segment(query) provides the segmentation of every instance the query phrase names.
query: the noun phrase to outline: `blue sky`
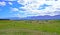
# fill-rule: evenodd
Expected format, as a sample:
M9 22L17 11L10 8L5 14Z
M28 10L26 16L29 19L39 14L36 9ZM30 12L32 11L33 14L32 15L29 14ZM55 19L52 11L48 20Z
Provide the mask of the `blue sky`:
M43 16L47 15L52 16L60 15L60 2L59 4L60 1L58 0L59 1L54 0L50 1L52 0L45 1L47 0L3 0L5 1L1 0L0 1L0 18L13 17L20 17L21 18L29 16Z

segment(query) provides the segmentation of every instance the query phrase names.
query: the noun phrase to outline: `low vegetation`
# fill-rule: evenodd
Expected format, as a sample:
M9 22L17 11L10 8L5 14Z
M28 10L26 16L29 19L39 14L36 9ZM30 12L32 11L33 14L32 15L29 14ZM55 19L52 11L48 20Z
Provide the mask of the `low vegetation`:
M0 35L60 35L60 20L14 20L16 21L12 20L0 20Z

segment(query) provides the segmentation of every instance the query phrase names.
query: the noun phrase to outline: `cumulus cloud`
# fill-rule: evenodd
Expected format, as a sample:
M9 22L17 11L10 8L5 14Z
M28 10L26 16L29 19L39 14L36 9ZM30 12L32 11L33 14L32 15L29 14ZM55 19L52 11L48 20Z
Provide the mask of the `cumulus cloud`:
M16 12L20 10L17 8L11 8L11 11L14 12Z
M5 6L6 4L6 2L2 1L4 2L0 2L0 6Z
M7 2L11 5L13 5L13 3L11 2Z
M20 18L28 17L26 15L14 14L16 16Z
M10 9L14 12L18 12L18 14L15 14L16 16L21 17L34 16L43 16L47 15L51 16L60 15L59 12L60 14L60 8L59 10L60 6L59 1L55 2L57 1L51 1L39 0L18 0L17 2L20 4L24 5L24 7L19 7L19 9L17 8L12 8ZM44 5L45 4L47 5Z

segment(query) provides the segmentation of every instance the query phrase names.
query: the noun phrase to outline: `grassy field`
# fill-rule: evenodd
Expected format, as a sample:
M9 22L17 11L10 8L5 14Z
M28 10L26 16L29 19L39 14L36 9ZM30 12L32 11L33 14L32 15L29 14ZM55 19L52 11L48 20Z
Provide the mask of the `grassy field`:
M22 20L18 21L10 20L0 20L0 35L60 35L60 20Z

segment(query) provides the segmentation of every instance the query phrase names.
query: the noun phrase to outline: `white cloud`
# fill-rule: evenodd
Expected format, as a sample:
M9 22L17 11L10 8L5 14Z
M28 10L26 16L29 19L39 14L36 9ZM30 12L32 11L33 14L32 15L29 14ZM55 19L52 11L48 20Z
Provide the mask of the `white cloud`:
M14 12L16 12L20 10L17 8L11 8L11 11Z
M18 17L21 18L28 17L26 15L24 16L19 14L14 14Z
M20 4L25 5L27 2L27 0L18 0L17 2Z
M0 2L0 6L5 6L6 4L6 2L2 1L4 2Z
M57 11L56 14L55 11L57 10L56 8L59 8L60 7L60 4L59 1L56 2L56 1L45 1L45 0L19 0L17 1L18 3L24 5L24 7L20 7L20 9L16 9L16 8L14 8L12 9L13 11L18 11L19 13L18 14L16 14L18 17L27 17L27 16L39 16L40 15L41 16L49 15L50 16L60 15L60 14L58 14L59 12ZM46 7L45 9L42 9L42 10L38 10L39 6L43 4L51 5L52 6ZM25 13L23 15L19 14L19 13ZM20 9L23 9L23 10L20 10ZM41 8L41 7L40 7ZM24 11L23 11L24 10Z
M13 5L13 3L11 2L7 2L11 5Z

